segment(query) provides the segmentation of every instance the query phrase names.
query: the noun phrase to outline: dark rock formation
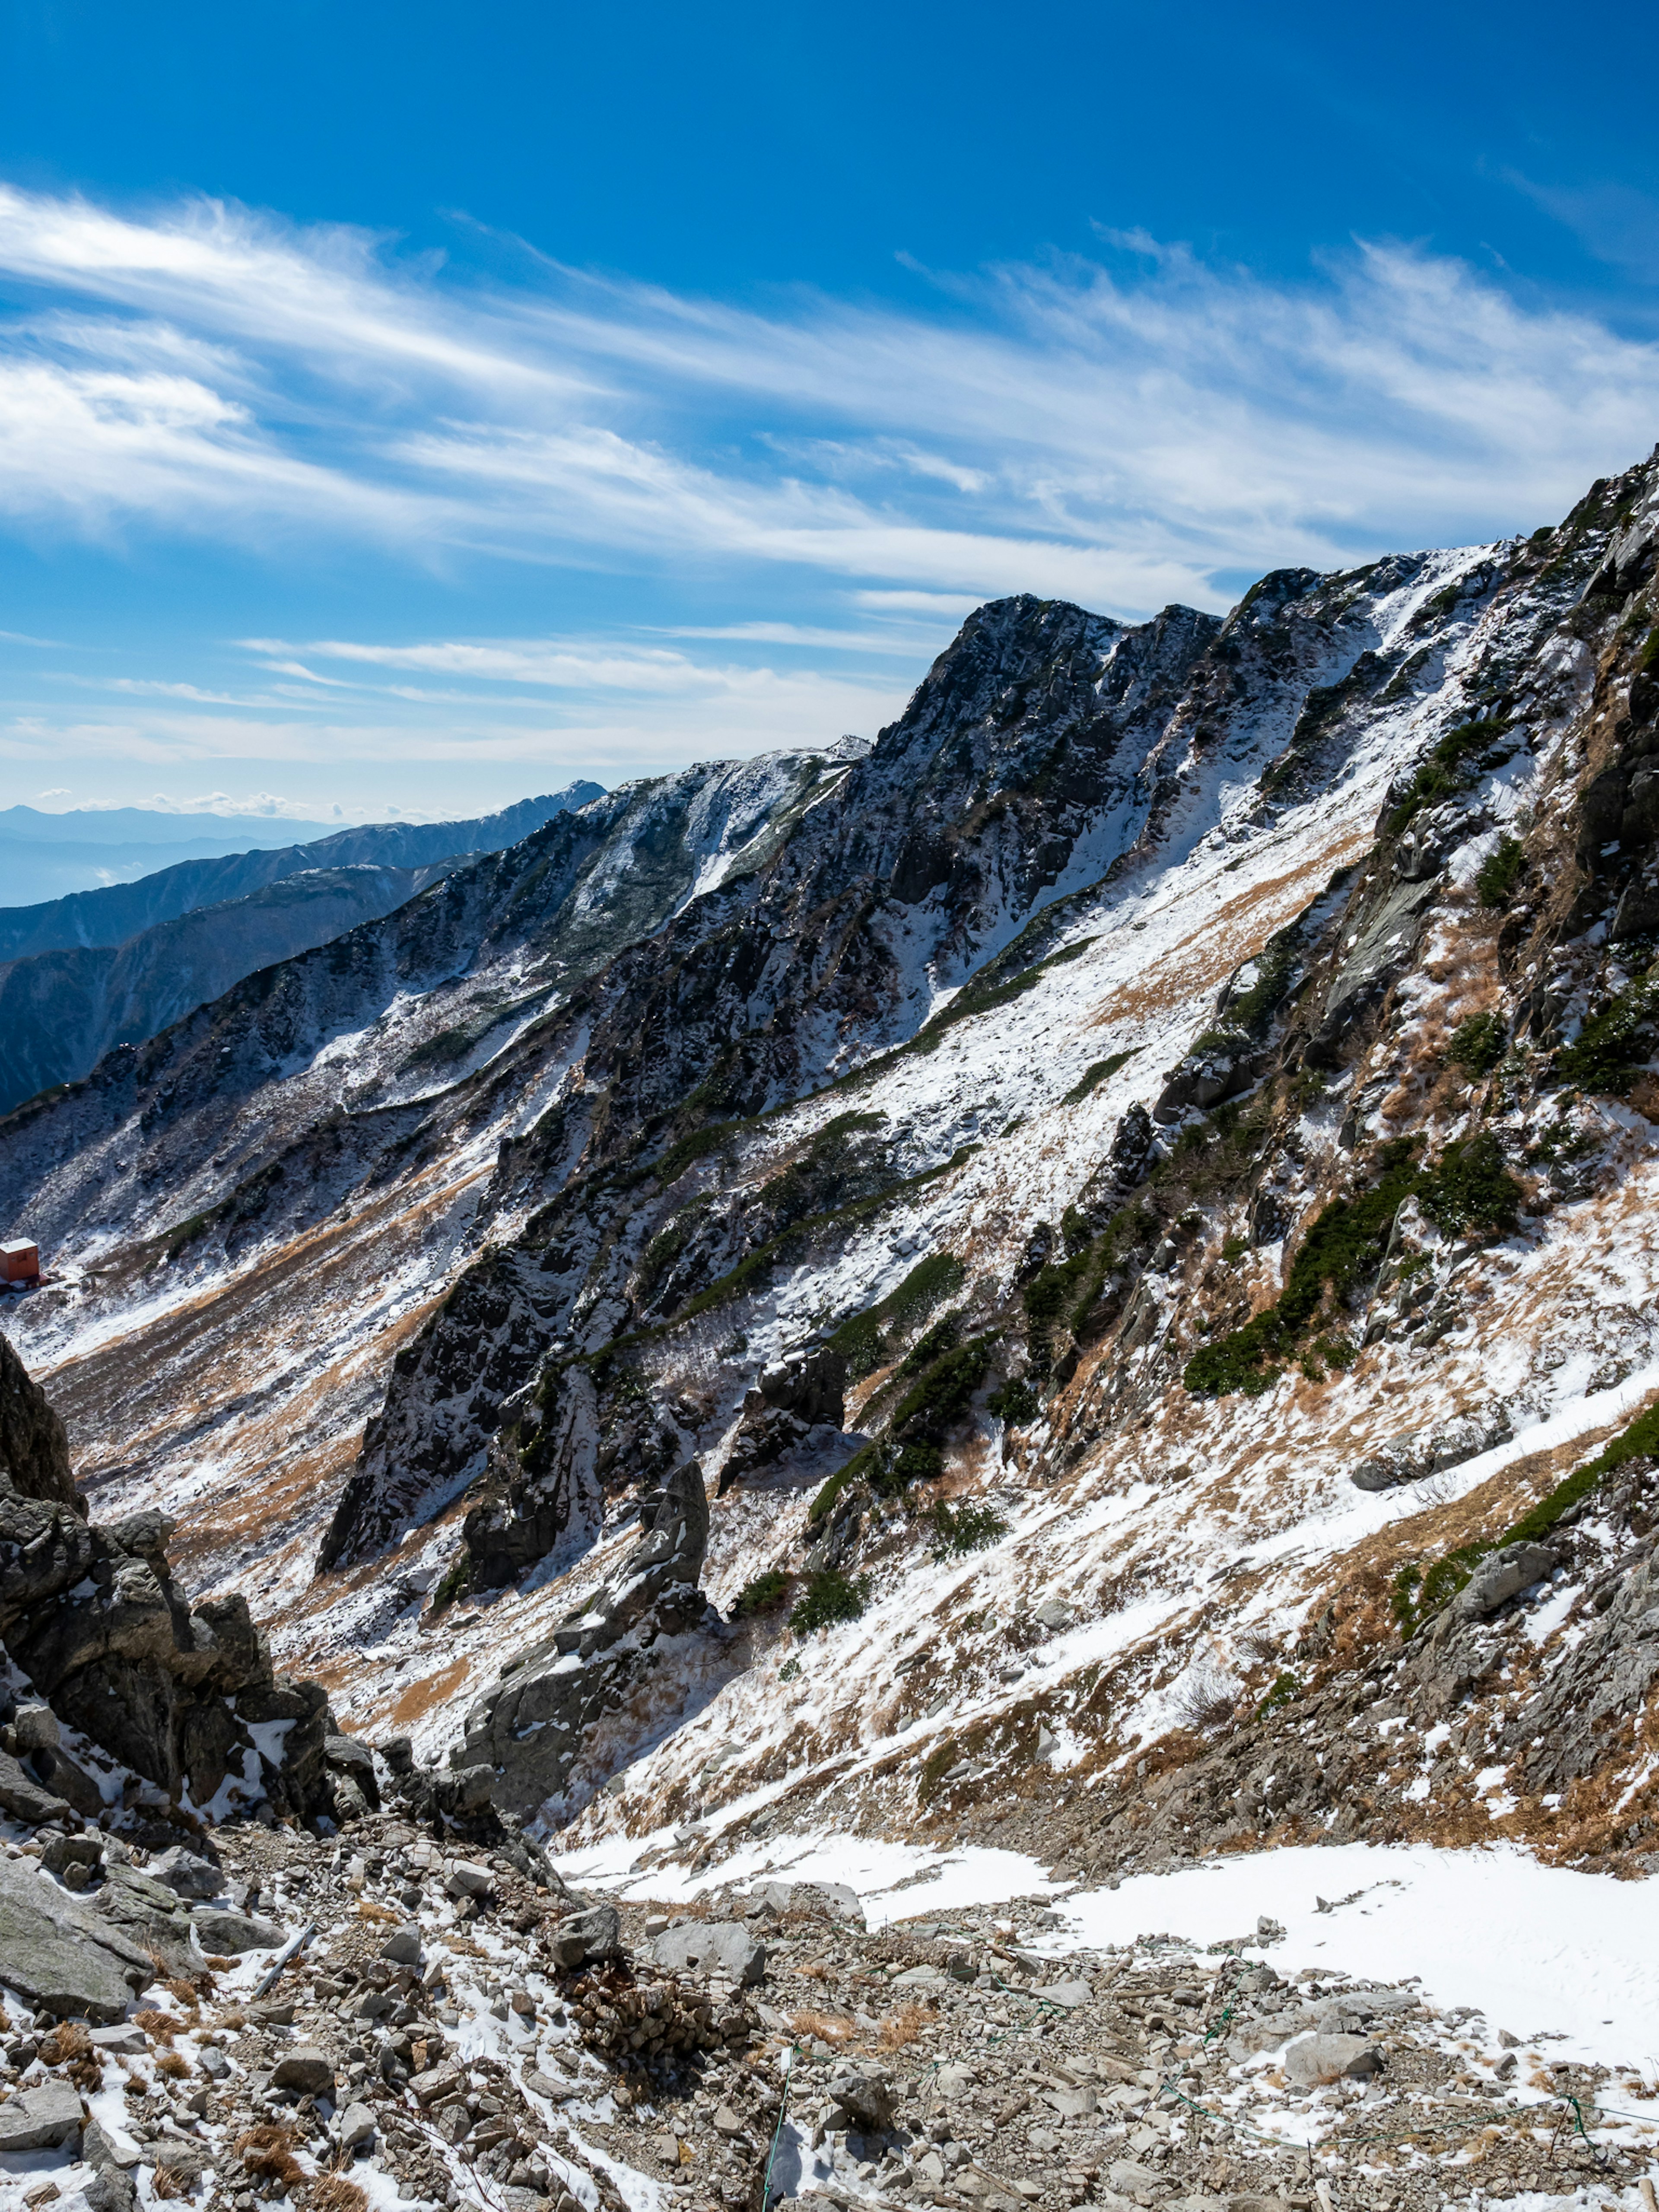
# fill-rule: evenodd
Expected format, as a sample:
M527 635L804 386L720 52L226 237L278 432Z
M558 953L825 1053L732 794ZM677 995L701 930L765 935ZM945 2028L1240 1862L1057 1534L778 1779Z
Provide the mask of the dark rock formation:
M571 1788L591 1729L645 1694L659 1660L659 1640L680 1637L718 1623L698 1585L708 1529L708 1506L702 1477L695 1462L674 1469L649 1529L605 1587L545 1644L508 1667L499 1684L467 1715L464 1743L450 1754L458 1775L478 1775L497 1809L526 1820Z
M310 1819L332 1809L332 1784L324 1761L325 1740L336 1733L322 1688L275 1675L266 1645L240 1595L190 1605L172 1578L164 1547L171 1526L160 1512L137 1512L107 1526L88 1522L71 1478L63 1425L3 1336L0 1340L0 1643L56 1717L53 1726L33 1729L23 1758L41 1786L89 1815L104 1802L97 1784L58 1741L59 1722L168 1795L205 1809L229 1781L246 1808L265 1797L275 1809ZM253 1731L265 1723L286 1723L279 1764L263 1756Z

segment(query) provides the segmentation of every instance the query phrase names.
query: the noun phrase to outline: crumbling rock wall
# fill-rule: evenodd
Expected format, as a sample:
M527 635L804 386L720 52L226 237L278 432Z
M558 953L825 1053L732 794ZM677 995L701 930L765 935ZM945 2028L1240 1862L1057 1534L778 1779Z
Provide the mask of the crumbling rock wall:
M107 1525L90 1522L72 1483L64 1425L6 1340L0 1342L0 1644L58 1719L168 1796L204 1809L228 1783L240 1786L244 1808L266 1798L274 1809L309 1819L332 1810L332 1783L325 1760L325 1739L337 1732L320 1686L277 1676L244 1597L233 1595L191 1606L173 1581L164 1547L172 1526L163 1514L143 1510ZM97 1784L44 1732L28 1747L44 1783L88 1816L103 1806ZM266 1759L253 1733L275 1723L281 1759Z

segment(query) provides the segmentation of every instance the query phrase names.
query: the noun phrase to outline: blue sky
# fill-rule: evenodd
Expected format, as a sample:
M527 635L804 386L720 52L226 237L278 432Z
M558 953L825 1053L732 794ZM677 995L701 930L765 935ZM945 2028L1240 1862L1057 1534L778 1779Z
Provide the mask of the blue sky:
M1659 439L1659 160L1650 115L1659 37L1651 9L1604 6L1589 26L1543 8L949 8L353 4L131 7L7 0L0 27L0 802L216 804L305 816L472 813L582 774L610 783L701 757L879 727L975 602L1024 588L1133 617L1174 599L1220 609L1270 565L1346 566L1392 547L1477 540L1534 527Z

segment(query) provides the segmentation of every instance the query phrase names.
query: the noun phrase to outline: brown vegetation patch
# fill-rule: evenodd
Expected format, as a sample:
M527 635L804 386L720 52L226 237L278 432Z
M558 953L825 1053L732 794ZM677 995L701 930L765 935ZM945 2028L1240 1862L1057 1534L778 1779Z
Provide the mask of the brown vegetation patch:
M463 1654L436 1672L408 1686L377 1717L389 1720L398 1728L404 1728L422 1719L447 1702L465 1680L472 1664L470 1657Z

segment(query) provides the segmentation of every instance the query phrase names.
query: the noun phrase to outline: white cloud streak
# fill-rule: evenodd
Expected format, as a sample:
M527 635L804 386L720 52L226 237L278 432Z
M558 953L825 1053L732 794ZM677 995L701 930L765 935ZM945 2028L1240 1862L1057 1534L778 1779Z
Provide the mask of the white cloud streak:
M851 307L802 294L768 313L541 266L520 289L483 286L348 228L304 229L232 206L196 201L139 215L0 187L0 264L19 311L0 334L0 507L27 525L100 533L143 526L274 544L296 532L362 537L428 562L476 555L668 569L684 560L817 574L899 607L1029 588L1140 614L1173 597L1224 605L1237 575L1289 561L1339 567L1389 546L1487 538L1558 515L1592 477L1647 449L1658 416L1659 351L1582 313L1523 300L1460 264L1393 246L1363 246L1293 287L1164 249L1133 280L1088 262L943 280L916 310Z

